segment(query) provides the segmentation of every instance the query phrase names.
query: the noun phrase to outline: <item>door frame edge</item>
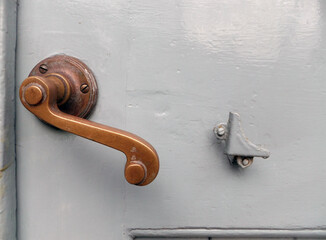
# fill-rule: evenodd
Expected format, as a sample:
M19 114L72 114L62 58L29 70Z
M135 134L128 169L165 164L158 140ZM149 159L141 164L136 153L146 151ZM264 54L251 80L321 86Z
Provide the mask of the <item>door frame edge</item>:
M3 0L0 4L0 87L0 157L0 239L5 239L12 240L16 239L16 218L17 220L16 213L17 206L16 195L16 169L15 164L16 158L15 119L16 112L15 103L15 72L17 21L17 12L18 0Z

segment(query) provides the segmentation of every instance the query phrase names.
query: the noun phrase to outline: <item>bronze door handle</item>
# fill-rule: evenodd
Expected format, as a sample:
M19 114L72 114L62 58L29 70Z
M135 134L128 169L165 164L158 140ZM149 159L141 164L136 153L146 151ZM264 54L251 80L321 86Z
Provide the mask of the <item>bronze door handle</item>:
M145 140L131 133L118 129L84 119L90 112L96 103L97 95L97 85L94 76L88 67L78 59L64 55L56 55L42 61L34 67L28 78L24 80L20 87L20 100L26 108L40 119L49 124L63 130L97 142L121 151L126 155L127 159L125 167L125 177L128 182L132 184L143 186L152 182L158 174L159 168L159 159L155 149Z

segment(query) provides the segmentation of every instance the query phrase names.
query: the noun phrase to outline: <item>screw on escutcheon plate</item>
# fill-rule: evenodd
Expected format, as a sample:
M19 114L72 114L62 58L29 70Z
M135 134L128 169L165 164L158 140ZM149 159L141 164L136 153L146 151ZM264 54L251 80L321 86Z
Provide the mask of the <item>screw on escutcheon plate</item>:
M45 74L48 70L48 69L47 65L43 64L39 67L39 69L40 73Z
M89 88L88 84L82 84L80 87L80 91L83 93L88 93L89 92Z

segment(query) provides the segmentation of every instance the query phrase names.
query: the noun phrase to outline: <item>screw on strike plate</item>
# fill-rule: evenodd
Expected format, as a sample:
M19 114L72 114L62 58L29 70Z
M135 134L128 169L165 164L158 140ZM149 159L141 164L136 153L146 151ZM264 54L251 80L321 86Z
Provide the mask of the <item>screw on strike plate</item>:
M80 86L80 91L83 93L88 93L89 91L89 85L85 83Z
M241 168L245 168L250 166L253 162L253 157L246 157L238 156L234 158L236 161L232 163L235 164L241 167Z
M47 65L43 64L41 65L40 65L39 69L40 73L45 74L48 70L48 69Z

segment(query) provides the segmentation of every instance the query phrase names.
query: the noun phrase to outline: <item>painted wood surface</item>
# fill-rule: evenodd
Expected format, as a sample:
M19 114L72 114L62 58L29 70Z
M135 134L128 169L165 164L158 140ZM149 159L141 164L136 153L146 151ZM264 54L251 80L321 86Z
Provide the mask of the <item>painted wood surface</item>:
M16 239L16 200L15 147L15 64L16 32L16 6L17 2L14 0L1 0L0 3L0 239Z
M115 0L111 1L73 0L69 1L49 0L20 0L18 22L17 69L17 86L21 83L38 61L53 54L63 53L80 58L94 71L100 89L98 104L90 120L130 131L146 139L157 149L161 162L159 177L149 186L140 188L127 184L123 177L124 155L116 151L47 126L38 120L18 103L17 109L18 234L21 240L49 239L128 239L128 229L155 228L296 229L326 229L326 196L325 192L326 172L324 139L326 116L325 106L326 96L326 2L314 0L306 1L233 1L193 0L143 1ZM244 170L231 167L212 131L217 122L226 121L230 110L241 114L246 135L255 143L262 143L272 152L268 160L257 159L250 168Z

